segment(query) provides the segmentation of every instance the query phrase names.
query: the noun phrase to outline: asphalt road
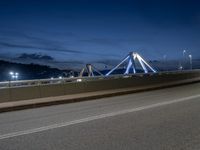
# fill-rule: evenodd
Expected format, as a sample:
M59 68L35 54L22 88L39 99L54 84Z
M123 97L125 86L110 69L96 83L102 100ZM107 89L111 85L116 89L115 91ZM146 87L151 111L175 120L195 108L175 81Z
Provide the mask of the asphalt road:
M131 94L127 95L82 102L69 104L24 110L5 113L0 113L0 150L200 150L200 83L171 88L146 92Z

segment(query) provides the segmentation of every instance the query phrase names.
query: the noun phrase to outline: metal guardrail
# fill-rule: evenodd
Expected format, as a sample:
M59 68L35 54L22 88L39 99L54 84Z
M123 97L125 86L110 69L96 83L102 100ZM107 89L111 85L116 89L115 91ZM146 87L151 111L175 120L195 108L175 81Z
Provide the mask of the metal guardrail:
M82 82L87 81L98 80L108 78L115 78L118 76L107 77L98 76L94 77L81 77L65 78L60 79L58 78L50 79L46 79L30 80L24 80L12 81L0 82L0 88L6 88L17 87L34 86L43 85L58 84L62 84L72 82Z
M64 78L60 79L60 78L51 79L47 79L29 80L24 80L12 81L0 82L0 88L7 88L20 87L44 85L59 84L63 84L71 82L83 82L97 80L119 78L126 78L136 76L142 77L145 76L157 75L170 74L185 73L189 72L200 71L200 70L194 70L190 71L186 70L188 71L170 71L154 73L150 73L144 74L146 73L140 73L124 75L120 74L120 75L100 76L90 77L82 77Z
M46 79L30 80L24 80L12 81L0 82L0 88L6 88L17 87L34 86L43 85L58 84L62 84L72 82L80 82L98 80L105 79L120 78L124 78L134 76L130 74L131 75L122 76L124 75L114 75L107 77L102 76L88 77L81 77L65 78L60 79L58 78L50 79ZM136 75L135 73L135 76L143 76L143 74L138 74Z

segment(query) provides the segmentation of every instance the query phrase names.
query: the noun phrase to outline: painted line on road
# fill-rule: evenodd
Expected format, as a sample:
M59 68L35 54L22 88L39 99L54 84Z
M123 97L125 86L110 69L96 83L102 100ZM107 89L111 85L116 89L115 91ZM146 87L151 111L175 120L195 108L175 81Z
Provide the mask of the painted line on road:
M158 103L145 106L137 107L138 108L128 109L124 110L110 113L98 115L97 116L93 116L77 120L55 124L47 126L37 128L21 131L11 133L0 135L0 140L16 137L20 136L25 135L36 133L49 130L55 129L72 125L82 123L91 121L104 118L111 117L128 113L135 112L147 109L149 109L162 106L171 104L181 102L186 101L197 98L200 98L200 95L194 95L196 96L191 96L183 98L173 100L169 101L163 102Z

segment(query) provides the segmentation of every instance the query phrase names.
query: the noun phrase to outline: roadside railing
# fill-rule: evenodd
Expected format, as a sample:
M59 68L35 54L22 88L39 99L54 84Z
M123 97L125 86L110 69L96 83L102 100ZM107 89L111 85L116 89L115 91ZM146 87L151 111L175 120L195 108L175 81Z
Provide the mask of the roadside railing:
M190 71L186 70L187 71L170 71L154 73L146 73L148 74L140 73L124 75L120 74L116 75L103 76L85 77L79 77L63 78L45 79L27 80L10 81L0 82L0 88L6 88L17 87L34 86L42 85L59 84L63 84L71 82L84 82L96 80L119 78L126 78L135 76L139 76L139 77L155 75L170 74L183 73L187 72L191 72L200 71L198 70L194 70Z

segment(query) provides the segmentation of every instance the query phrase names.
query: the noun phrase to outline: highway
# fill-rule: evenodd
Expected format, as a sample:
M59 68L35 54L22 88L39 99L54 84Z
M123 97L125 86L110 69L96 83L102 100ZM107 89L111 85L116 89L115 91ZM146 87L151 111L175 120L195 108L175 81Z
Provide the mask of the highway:
M0 114L0 150L200 150L200 83L193 84L170 88L163 89L120 96L105 98L75 103L51 106L10 112Z

